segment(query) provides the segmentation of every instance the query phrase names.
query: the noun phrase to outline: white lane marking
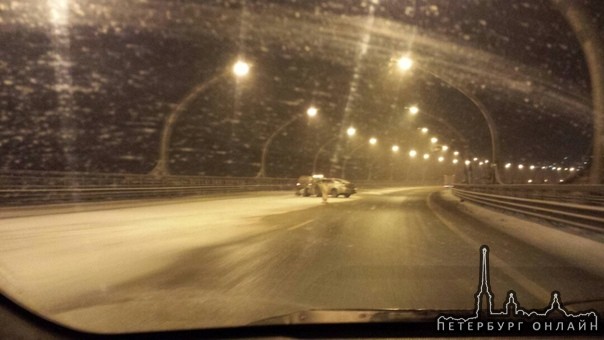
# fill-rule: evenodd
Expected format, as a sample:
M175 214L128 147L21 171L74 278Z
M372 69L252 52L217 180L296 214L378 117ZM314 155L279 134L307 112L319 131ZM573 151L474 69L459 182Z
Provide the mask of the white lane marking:
M544 303L548 303L551 296L551 293L534 281L525 276L505 262L505 261L493 254L489 254L489 258L492 264L498 267L497 270L500 270L513 279L532 295ZM467 243L476 248L480 247L483 244L481 244L466 234L451 222L446 220L442 215L438 213L431 201L431 196L436 192L432 192L426 199L428 207L441 222L461 238Z
M308 220L304 222L298 224L288 228L288 230L293 230L299 228L308 224L314 221L314 219L309 219L311 220Z

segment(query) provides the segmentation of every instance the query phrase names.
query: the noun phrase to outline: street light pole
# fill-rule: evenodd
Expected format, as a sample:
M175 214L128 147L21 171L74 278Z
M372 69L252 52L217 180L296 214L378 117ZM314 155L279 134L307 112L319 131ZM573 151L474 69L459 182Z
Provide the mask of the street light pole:
M173 111L169 114L163 127L162 133L160 141L158 160L156 165L150 173L152 176L164 176L170 174L168 164L169 150L169 146L173 130L173 126L178 119L200 94L218 82L229 73L229 68L226 69L216 74L211 78L195 87L181 100ZM233 66L232 72L238 77L245 76L249 71L249 65L242 61L238 61Z
M280 126L266 141L263 146L261 158L261 166L259 171L256 176L260 178L266 177L266 161L270 145L275 137L287 127L304 116L299 115L293 117L289 120ZM317 108L311 107L307 111L307 116L312 117L316 116L317 112Z
M352 150L351 151L344 159L342 166L341 176L342 178L346 178L345 173L346 175L346 167L348 162L352 157L355 152L364 146L365 146L365 143L360 143L359 145ZM377 143L377 139L373 137L368 140L369 145L374 145Z
M337 136L335 136L331 138L322 145L321 146L317 152L314 157L313 166L313 174L315 174L319 155L323 151L326 146L338 138L340 137L336 135ZM346 133L348 137L353 137L356 133L356 129L352 126L347 129Z
M552 2L567 20L581 45L589 71L592 95L593 111L593 121L592 154L590 174L590 184L601 184L604 180L604 45L601 38L601 34L596 23L583 6L578 1L560 0L551 0Z
M499 184L503 184L500 176L499 167L499 138L494 120L491 114L478 98L457 84L450 78L441 74L437 74L423 67L417 67L422 71L427 73L441 80L461 93L469 99L479 110L486 122L490 133L492 152L492 167L494 171L494 181Z
M328 145L338 138L338 136L334 136L328 140L323 144L320 147L316 153L314 157L313 164L313 168L312 173L313 175L316 174L316 170L319 156L322 151L323 153L323 151L327 145Z

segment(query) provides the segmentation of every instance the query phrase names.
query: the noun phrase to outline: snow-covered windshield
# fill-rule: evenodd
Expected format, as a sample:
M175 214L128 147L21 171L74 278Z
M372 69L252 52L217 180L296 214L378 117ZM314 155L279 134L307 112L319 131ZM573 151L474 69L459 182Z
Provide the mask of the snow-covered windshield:
M97 332L115 332L191 328L232 327L283 314L312 309L473 309L480 245L490 245L492 282L498 307L512 288L528 308L544 308L555 288L571 301L601 301L604 269L596 259L603 256L599 212L586 219L570 206L570 224L487 209L500 203L473 205L441 187L455 185L487 195L502 195L526 186L602 184L601 157L602 48L604 9L600 1L442 0L173 0L8 0L0 2L0 261L0 292L37 313L70 327ZM529 199L573 198L572 204L601 204L601 186L567 192L521 193ZM489 186L507 187L510 191L489 191Z

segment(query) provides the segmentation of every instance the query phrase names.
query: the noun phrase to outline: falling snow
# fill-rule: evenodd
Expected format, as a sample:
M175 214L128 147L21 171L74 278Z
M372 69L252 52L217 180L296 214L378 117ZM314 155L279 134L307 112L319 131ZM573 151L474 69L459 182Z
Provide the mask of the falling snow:
M387 143L404 145L417 142L413 134L419 126L434 124L434 117L441 117L447 124L432 129L443 139L459 145L458 131L470 142L472 154L489 157L489 135L482 115L464 92L480 100L493 115L501 137L502 154L510 160L533 156L535 162L557 162L571 154L565 162L581 162L590 146L591 126L589 74L578 42L562 16L545 1L454 2L448 1L216 1L207 2L150 0L141 2L71 0L67 7L49 8L53 2L22 0L0 5L0 121L4 127L0 135L0 169L30 169L148 173L157 161L162 128L170 115L193 88L220 73L240 56L252 63L248 79L236 80L227 75L194 99L176 123L170 143L171 167L175 173L232 176L253 176L257 172L263 143L279 126L299 116L272 144L268 159L270 176L294 177L311 171L313 157L321 145L335 136L341 137L319 159L324 169L336 165L360 139L375 135ZM395 68L397 57L410 53L416 66L404 74ZM364 156L351 159L351 177L365 168ZM420 106L420 114L412 120L402 113L411 104ZM359 131L356 141L348 140L343 132L353 124ZM316 120L305 117L306 109L313 104L320 109ZM595 22L602 28L603 14L593 9ZM376 152L376 158L388 159L387 151Z

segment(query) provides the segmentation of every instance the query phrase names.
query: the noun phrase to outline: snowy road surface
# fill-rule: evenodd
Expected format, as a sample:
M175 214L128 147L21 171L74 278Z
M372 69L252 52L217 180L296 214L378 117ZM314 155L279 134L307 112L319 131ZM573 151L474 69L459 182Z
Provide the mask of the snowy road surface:
M473 217L460 212L458 201L439 188L397 188L362 192L350 198L332 198L327 206L318 198L295 197L290 193L253 193L225 197L180 199L128 206L105 203L81 211L49 209L0 219L0 291L30 309L51 319L78 329L107 332L242 325L265 318L308 309L391 308L472 309L478 281L479 245L486 244L490 246L491 280L497 306L502 306L506 291L514 288L522 305L527 308L545 308L552 290L561 291L563 301L597 300L604 298L604 248L600 242L499 214L472 211Z

